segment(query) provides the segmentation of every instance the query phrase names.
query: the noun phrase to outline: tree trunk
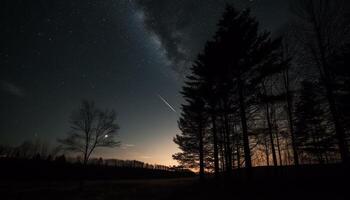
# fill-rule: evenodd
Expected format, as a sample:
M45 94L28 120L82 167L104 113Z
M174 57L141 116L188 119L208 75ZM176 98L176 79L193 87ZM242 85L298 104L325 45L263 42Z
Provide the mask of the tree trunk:
M284 165L283 164L282 159L280 146L279 137L278 130L276 130L276 136L277 146L279 158L280 166Z
M86 166L88 162L88 154L89 140L88 136L87 135L86 140L85 149L83 161L84 166Z
M272 131L272 127L271 120L269 114L270 116L268 109L269 111L269 107L267 103L266 106L266 114L268 125L269 132L269 136L271 147L272 154L274 166L275 166L279 165L277 163L277 158L275 148L273 135Z
M223 138L224 138L223 136L224 134L221 128L220 129L220 136L219 145L220 153L221 157L220 155L221 167L221 171L225 171L226 170L225 167L226 163L225 162L225 148L223 142Z
M287 111L289 126L290 133L291 137L292 146L293 154L294 165L298 166L299 164L299 158L297 148L297 144L295 140L295 136L293 120L292 107L292 100L290 92L289 75L288 69L284 72L283 76L284 80L284 84L286 92Z
M215 177L218 177L219 175L219 165L218 148L217 135L216 118L215 114L212 114L211 118L212 120L212 129L213 137L214 153L214 167Z
M249 143L248 128L247 126L246 111L244 99L243 90L243 84L241 80L239 80L238 88L239 92L239 101L240 115L242 127L243 135L243 141L245 160L245 167L249 169L250 168L252 167L251 156L250 148Z
M232 172L232 155L231 151L230 134L229 124L228 115L227 111L228 113L227 107L225 102L224 119L225 132L226 148L226 159L227 157L226 166L226 170L229 176Z
M204 153L203 136L203 130L201 125L200 124L199 133L199 152L200 168L200 173L199 171L200 179L203 180L204 178Z
M266 117L268 125L269 135L271 145L271 149L272 153L274 166L277 166L277 158L275 148L273 134L273 130L272 125L270 111L269 104L266 100L265 105L265 109ZM265 96L267 96L266 88L264 83L262 83Z
M267 166L270 166L269 159L269 153L267 140L265 136L264 137L265 151L266 158L266 162Z
M290 145L287 143L286 159L288 165L292 164L291 163L291 158L289 148ZM295 165L295 162L294 163Z
M231 144L232 144L231 147L232 145L231 150L231 160L232 166L231 166L233 170L235 167L235 152L234 154L235 150L235 128L234 124L231 128L232 132L231 139L232 137Z
M225 128L225 119L222 115L222 117L221 121L223 126L222 129L222 138L223 154L224 161L225 165L224 170L227 174L228 168L228 154L227 137L227 132Z
M241 167L241 162L240 157L241 159L240 151L240 147L239 140L236 145L237 147L236 146L237 150L237 168L240 169Z
M276 110L274 106L273 109L274 107L273 112L273 118L274 128L276 135L275 133L276 137L276 141L278 153L280 165L281 166L283 165L281 152L280 139L279 141L280 136L279 138L279 133L277 121Z

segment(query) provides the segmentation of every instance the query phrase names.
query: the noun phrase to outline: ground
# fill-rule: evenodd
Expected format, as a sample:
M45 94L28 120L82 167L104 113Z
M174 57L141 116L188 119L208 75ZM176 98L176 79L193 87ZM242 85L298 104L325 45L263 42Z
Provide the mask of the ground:
M31 199L46 199L53 200L58 199L63 200L98 200L103 199L134 200L143 199L141 200L180 199L224 199L228 196L232 199L260 199L328 199L333 200L348 199L346 188L348 184L344 183L343 187L339 187L338 183L331 183L327 184L304 181L298 184L294 182L288 182L272 183L268 180L262 181L247 182L223 181L217 182L213 180L207 180L203 183L199 182L198 178L184 178L180 179L137 180L103 181L85 181L83 184L79 182L54 182L50 183L44 182L13 182L10 184L2 184L0 191L4 200Z
M292 200L296 199L321 200L346 200L350 199L349 181L350 179L350 167L341 165L311 166L290 167L280 167L276 168L270 167L255 168L251 171L241 170L235 170L232 175L224 174L220 174L221 178L216 179L212 177L208 177L204 180L199 180L196 176L188 178L135 178L123 179L119 178L111 179L91 179L83 181L76 179L58 181L54 179L42 179L34 181L28 178L13 179L0 179L0 200L19 200L23 199L48 200L111 200L115 199L122 200L175 200L199 199L204 200L208 199L213 200L225 199L244 200L250 199L267 200Z
M176 195L176 192L180 190L185 190L196 181L194 178L184 178L182 179L165 179L143 180L130 180L108 181L84 181L82 184L80 181L62 182L51 182L51 183L44 181L21 181L20 183L16 181L9 183L4 183L0 185L0 192L4 198L5 199L52 199L50 200L59 199L66 199L64 200L75 199L93 200L102 199L142 199L146 200L151 199L168 199Z

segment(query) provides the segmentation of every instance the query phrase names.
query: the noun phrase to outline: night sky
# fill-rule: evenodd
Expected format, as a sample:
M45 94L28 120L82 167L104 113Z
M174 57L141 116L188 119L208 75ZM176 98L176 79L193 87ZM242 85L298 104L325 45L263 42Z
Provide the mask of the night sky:
M186 70L203 47L206 40L210 39L216 28L216 24L223 11L226 1L221 0L71 0L5 0L0 3L1 18L0 85L0 144L17 145L25 140L40 139L56 146L56 138L63 138L69 129L68 121L71 111L78 108L82 99L94 100L98 106L117 110L118 116L117 120L120 127L118 139L123 142L120 148L99 150L95 155L107 158L132 159L161 164L177 164L170 156L178 150L172 139L179 131L177 127L180 106L183 101L179 93ZM230 0L238 7L250 6L264 28L276 32L288 21L288 0Z

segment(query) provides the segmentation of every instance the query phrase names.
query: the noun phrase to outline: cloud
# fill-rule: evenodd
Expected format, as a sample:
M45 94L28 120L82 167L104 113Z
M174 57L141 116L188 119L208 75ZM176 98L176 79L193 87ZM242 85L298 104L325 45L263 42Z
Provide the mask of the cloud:
M122 144L121 149L125 149L123 150L128 149L135 147L135 145L133 144Z
M12 95L19 97L24 97L25 95L25 94L24 90L20 87L16 85L13 83L6 81L2 81L1 84L1 89L6 92Z

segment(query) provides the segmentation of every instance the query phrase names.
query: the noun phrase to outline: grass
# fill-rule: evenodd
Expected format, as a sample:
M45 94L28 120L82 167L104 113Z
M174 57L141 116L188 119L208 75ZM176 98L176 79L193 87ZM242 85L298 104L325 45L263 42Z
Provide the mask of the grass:
M58 199L62 200L79 199L85 200L112 199L142 199L146 200L150 199L171 199L180 190L185 190L196 182L196 178L180 178L178 179L161 179L139 180L100 181L85 181L82 187L80 182L75 181L71 182L51 182L51 183L40 181L27 181L3 183L0 186L1 199L47 199L53 200Z
M98 180L92 180L86 181L82 184L78 181L27 181L23 180L19 181L0 181L0 200L12 199L59 200L123 200L185 200L189 199L214 200L224 199L245 200L249 199L268 200L293 200L297 199L320 200L346 200L350 199L349 180L349 167L345 167L337 165L329 166L302 166L299 168L288 167L270 168L255 168L253 171L254 177L248 180L243 175L243 171L235 170L231 178L221 179L208 178L203 181L199 181L197 177L188 178L156 179Z

